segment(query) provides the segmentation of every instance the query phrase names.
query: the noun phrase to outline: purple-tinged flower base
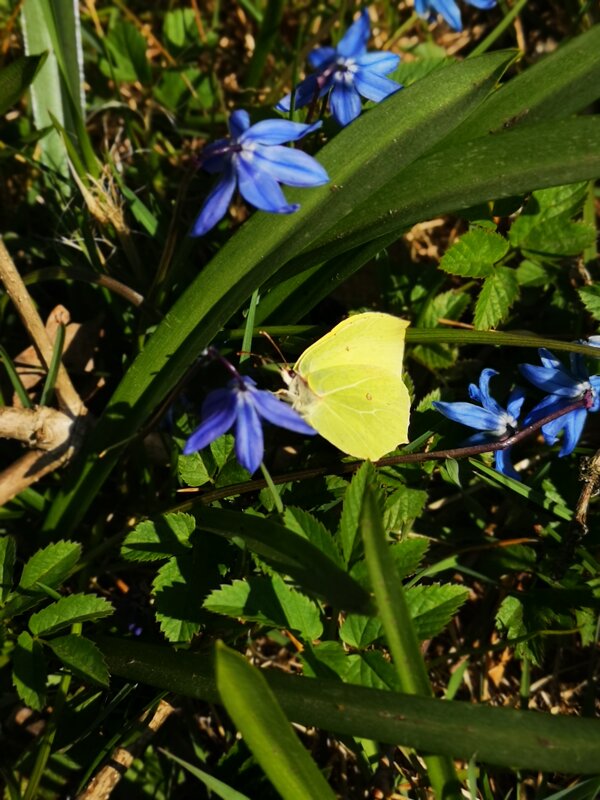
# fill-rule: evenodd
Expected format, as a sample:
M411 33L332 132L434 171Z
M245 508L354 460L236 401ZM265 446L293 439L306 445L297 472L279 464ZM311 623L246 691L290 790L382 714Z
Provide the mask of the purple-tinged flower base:
M315 435L316 431L305 422L290 406L279 400L269 391L257 389L255 381L246 376L239 376L231 381L226 388L218 389L210 393L205 399L202 409L202 423L189 438L184 447L183 454L188 455L200 450L234 427L235 433L235 451L238 462L252 474L258 469L263 459L264 449L264 441L261 420L304 435Z
M336 47L320 47L312 51L308 58L310 66L316 71L299 83L294 92L294 108L300 108L330 93L329 100L332 114L340 126L345 126L360 115L362 107L361 97L378 103L403 87L385 76L396 69L400 59L396 54L377 51L367 53L367 43L370 36L370 23L368 13L365 8L358 18L348 29ZM275 106L279 111L290 112L293 94L288 94Z
M518 417L525 398L525 392L518 387L510 394L506 410L489 394L489 383L491 378L498 373L492 369L486 368L481 373L478 385L472 383L469 387L469 397L478 404L464 402L448 402L438 401L433 403L434 407L449 419L480 431L470 437L464 442L464 446L486 444L509 437L518 430ZM508 448L494 452L496 471L520 481L518 473L513 469Z
M529 412L524 421L525 425L531 424L571 405L574 401L588 397L586 407L576 409L542 426L542 433L547 444L552 445L556 443L561 432L565 434L559 456L566 456L573 452L581 436L588 414L596 412L600 409L600 375L590 376L585 366L583 355L570 353L570 370L546 348L540 348L538 352L542 363L542 367L529 364L519 364L520 373L536 387L549 394Z
M222 173L221 177L206 199L192 229L191 235L195 237L204 235L216 225L226 212L236 187L249 204L263 211L282 214L293 213L299 208L298 204L288 204L279 184L297 187L309 187L318 186L328 182L329 178L324 168L313 158L300 150L282 146L285 142L296 141L320 127L321 123L307 125L279 119L265 120L251 126L248 113L243 110L235 110L229 120L230 137L218 140L204 148L198 165L211 174Z

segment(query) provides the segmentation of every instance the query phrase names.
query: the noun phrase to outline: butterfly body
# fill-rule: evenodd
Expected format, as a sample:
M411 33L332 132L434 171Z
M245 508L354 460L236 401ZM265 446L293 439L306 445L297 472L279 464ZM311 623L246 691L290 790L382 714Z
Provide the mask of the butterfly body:
M410 403L408 392L402 378L402 367L405 333L408 322L388 314L370 312L349 317L312 345L302 354L294 366L292 375L288 380L288 396L294 407L322 436L344 452L358 458L377 460L407 440Z

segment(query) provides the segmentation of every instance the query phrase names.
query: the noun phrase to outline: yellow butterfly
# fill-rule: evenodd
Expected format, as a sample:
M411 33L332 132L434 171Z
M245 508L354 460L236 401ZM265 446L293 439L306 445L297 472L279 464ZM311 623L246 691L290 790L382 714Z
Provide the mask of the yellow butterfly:
M292 374L283 375L289 387L286 393L293 406L318 433L345 453L358 458L376 460L408 440L407 433L410 409L410 398L402 377L402 369L405 335L408 322L388 314L369 312L349 317L304 351L294 366Z

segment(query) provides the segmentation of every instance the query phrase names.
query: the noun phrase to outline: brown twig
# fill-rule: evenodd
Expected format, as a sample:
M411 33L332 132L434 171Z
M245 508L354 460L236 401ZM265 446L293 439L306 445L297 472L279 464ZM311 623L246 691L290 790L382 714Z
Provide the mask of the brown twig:
M135 758L141 755L149 743L151 739L174 711L174 707L164 700L160 700L155 712L147 723L143 718L145 730L131 746L127 748L119 747L114 750L108 763L104 765L88 784L86 788L77 796L76 800L107 800Z
M41 318L38 313L9 253L0 238L0 277L30 337L42 364L48 369L52 359L53 347ZM74 419L87 413L86 409L74 387L62 363L58 371L55 390L60 407Z

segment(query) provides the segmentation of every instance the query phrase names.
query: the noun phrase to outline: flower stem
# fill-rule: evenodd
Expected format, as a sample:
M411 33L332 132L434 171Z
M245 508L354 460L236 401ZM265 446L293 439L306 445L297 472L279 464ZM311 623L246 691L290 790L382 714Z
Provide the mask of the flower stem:
M283 515L284 511L283 503L282 503L280 495L270 474L265 465L261 462L260 468L264 478L267 487L270 491L274 501L277 512L281 515Z
M481 42L474 49L469 55L470 57L481 55L487 51L509 26L518 15L529 0L518 0L510 11L486 38Z
M257 288L253 293L251 297L247 313L240 357L239 362L240 364L249 358L251 353L255 319L256 309L259 302L259 291Z

